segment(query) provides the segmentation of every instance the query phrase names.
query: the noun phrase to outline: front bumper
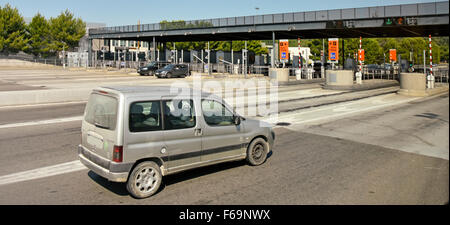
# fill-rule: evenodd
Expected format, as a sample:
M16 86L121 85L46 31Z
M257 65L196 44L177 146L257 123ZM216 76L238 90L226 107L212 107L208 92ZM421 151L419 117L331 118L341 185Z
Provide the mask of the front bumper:
M80 144L78 147L78 156L81 163L97 174L111 181L116 182L126 182L133 163L116 163L112 161L103 158L91 152L82 146Z

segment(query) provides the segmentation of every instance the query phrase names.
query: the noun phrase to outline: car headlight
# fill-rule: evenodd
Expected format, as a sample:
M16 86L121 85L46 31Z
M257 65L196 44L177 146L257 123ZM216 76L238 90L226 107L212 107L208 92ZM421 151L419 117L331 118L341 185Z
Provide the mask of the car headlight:
M147 70L149 68L142 68L142 70Z

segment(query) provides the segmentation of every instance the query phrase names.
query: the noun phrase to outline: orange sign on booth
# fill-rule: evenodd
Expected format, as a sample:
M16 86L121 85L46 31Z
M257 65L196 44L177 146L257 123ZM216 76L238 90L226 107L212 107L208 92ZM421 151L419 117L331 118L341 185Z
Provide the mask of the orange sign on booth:
M286 60L286 62L289 58L289 40L279 40L279 56L280 60Z
M328 54L330 62L331 61L338 61L339 59L339 42L338 38L330 38L328 41L328 50L329 54Z
M390 49L389 52L389 58L391 62L395 62L397 61L397 57L395 56L397 56L396 51L396 49Z
M359 61L364 61L365 53L364 49L359 49L358 57Z

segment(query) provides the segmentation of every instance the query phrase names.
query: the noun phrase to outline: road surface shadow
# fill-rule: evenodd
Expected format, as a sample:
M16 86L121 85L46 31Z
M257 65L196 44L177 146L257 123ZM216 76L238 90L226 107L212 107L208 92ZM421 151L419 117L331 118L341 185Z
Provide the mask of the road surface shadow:
M225 162L208 166L202 167L197 168L185 171L170 175L164 177L160 189L156 194L163 190L167 186L197 178L203 176L212 174L226 170L235 168L243 166L250 166L246 160L238 160L240 161ZM273 155L273 151L270 151L267 156L267 160Z
M156 195L162 191L163 191L165 187L181 182L187 181L193 179L206 175L212 174L226 170L235 168L243 166L248 166L247 160L241 160L239 161L226 162L208 166L193 169L166 176L163 177L163 181L158 191L153 195ZM104 188L118 195L123 196L131 195L128 192L126 188L126 183L111 182L104 178L98 175L92 171L88 171L88 175L91 179ZM267 161L272 155L274 151L270 151L267 156Z
M92 171L89 171L88 174L89 177L98 184L100 185L104 188L116 194L121 196L125 196L129 195L128 191L127 191L125 183L112 182L98 175Z

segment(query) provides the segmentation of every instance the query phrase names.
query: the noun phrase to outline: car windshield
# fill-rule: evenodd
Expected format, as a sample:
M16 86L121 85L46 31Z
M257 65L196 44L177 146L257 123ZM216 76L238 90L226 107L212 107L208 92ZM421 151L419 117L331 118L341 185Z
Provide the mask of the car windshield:
M152 67L156 65L156 63L154 62L152 62L148 64L144 67Z
M169 70L173 68L175 66L172 64L168 64L170 65L166 65L163 69L164 70Z

